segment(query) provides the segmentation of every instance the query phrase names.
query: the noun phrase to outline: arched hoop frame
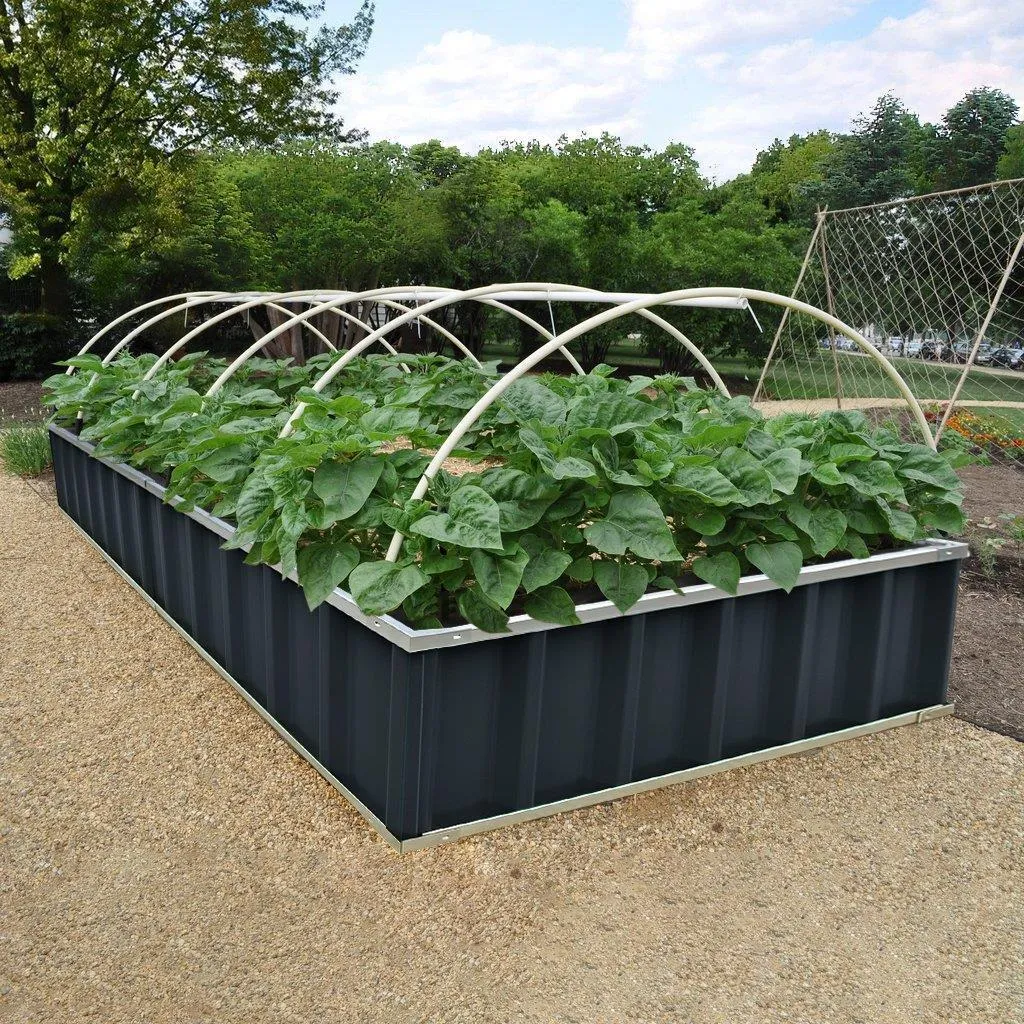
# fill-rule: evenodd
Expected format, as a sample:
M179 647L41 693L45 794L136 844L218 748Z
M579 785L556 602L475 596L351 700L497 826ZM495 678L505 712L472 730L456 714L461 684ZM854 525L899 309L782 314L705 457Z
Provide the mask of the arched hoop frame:
M322 312L335 312L352 320L373 333L368 324L340 310L342 306L371 297L385 305L393 305L402 310L409 309L385 297L392 292L408 293L408 289L389 288L360 293L336 293L327 302L317 303L305 312L296 314L294 310L287 310L291 318L265 334L245 350L214 383L207 395L215 393L237 369L274 339L292 327L305 324L313 315ZM266 303L267 297L260 296L241 302L210 318L183 336L165 351L143 377L143 381L150 379L179 351L205 330L229 318ZM323 295L323 291L303 290L289 293L275 293L268 298L278 303L289 301L315 301L315 297ZM469 358L479 363L473 354L454 334L423 315L422 320L441 334ZM392 354L399 354L389 343L386 347ZM410 311L412 319L417 317L416 311Z
M226 293L212 292L189 292L176 294L159 298L140 305L129 310L108 323L92 336L78 351L75 356L85 355L104 337L115 328L139 314L152 308L181 300L197 299L203 296L218 296ZM66 375L72 375L77 367L66 368Z
M463 301L481 301L510 294L519 299L537 300L560 293L581 297L581 301L618 301L616 296L556 284L526 283L491 285L459 292L451 291L428 302L417 311L405 314L382 326L345 352L340 359L331 365L313 386L313 391L322 391L352 359L392 330L396 329L417 315ZM630 312L647 313L650 305L714 305L717 299L725 308L745 308L747 293L740 289L691 289L679 293L680 299L664 299L660 296L644 296L596 316L608 318L595 323L593 318L582 323L596 326ZM715 370L695 345L671 324L652 314L652 318L696 356L720 389L728 396L728 390ZM282 430L281 436L288 435L306 408L305 403L299 403ZM299 314L289 324L281 325L279 331L285 330L297 320L315 315L332 305L330 301ZM565 347L551 333L541 329L550 339L539 351L549 354ZM569 341L580 335L580 323L559 337ZM234 367L228 367L221 376L229 377ZM678 293L664 293L670 296Z
M515 382L557 348L600 326L647 307L656 306L673 299L715 295L742 297L779 306L808 315L819 320L850 339L869 356L875 360L905 398L927 444L934 449L935 442L921 406L899 373L885 357L858 332L833 316L818 308L786 296L766 291L730 288L701 288L671 292L626 303L600 313L578 324L525 358L511 371L495 383L463 417L434 455L413 492L412 499L422 499L434 477L465 435L483 413ZM404 534L396 529L386 555L386 560L396 562L401 550ZM301 404L292 415L291 423L300 412Z

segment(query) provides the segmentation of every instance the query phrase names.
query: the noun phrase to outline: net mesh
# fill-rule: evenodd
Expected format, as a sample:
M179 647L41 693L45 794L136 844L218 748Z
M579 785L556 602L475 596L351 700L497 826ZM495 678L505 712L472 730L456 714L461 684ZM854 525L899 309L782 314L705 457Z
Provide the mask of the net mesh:
M822 212L793 296L827 311L860 332L891 361L925 409L936 437L951 429L996 456L1021 460L1024 452L1024 178L868 207ZM754 398L767 409L816 411L835 407L880 410L906 408L894 383L852 343L805 316L791 315L782 320Z

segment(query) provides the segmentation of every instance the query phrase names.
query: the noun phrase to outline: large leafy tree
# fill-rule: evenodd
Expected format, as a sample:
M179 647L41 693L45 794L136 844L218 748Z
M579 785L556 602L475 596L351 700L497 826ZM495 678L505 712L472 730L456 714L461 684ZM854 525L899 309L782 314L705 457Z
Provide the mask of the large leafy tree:
M373 0L364 0L350 25L309 27L323 12L323 3L304 0L0 0L0 205L11 215L21 251L38 264L45 310L61 314L69 309L69 276L65 258L68 238L78 207L94 188L109 188L112 179L130 179L154 157L171 156L218 144L269 144L288 136L345 137L342 124L333 112L335 75L351 72L364 51L372 26Z
M895 95L888 93L880 97L870 111L855 119L852 133L841 137L820 168L821 173L798 186L798 191L804 200L814 205L833 209L882 202L916 193L921 180L923 168L922 155L925 133L916 115Z
M1008 130L1006 134L1004 148L996 166L996 177L1001 180L1024 178L1024 124L1016 124Z
M997 176L997 164L1006 144L1007 134L1017 117L1018 105L1012 97L998 89L985 87L972 90L946 112L928 148L933 166L933 185L938 189L962 188L989 182Z

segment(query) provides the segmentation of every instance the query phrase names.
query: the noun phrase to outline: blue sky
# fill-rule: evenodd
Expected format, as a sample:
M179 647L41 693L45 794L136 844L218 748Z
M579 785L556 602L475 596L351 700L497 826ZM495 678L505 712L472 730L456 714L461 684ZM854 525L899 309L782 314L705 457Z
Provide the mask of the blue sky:
M775 138L823 127L842 130L883 91L892 89L925 119L935 120L970 87L985 84L1001 87L1024 103L1024 2L1017 0L807 0L587 0L519 0L514 4L378 0L376 26L367 56L356 75L343 81L341 110L348 124L406 144L435 137L470 151L506 139L553 139L608 130L630 141L659 147L672 140L694 146L704 173L721 180L748 168L755 155ZM347 21L357 0L327 0L328 18Z

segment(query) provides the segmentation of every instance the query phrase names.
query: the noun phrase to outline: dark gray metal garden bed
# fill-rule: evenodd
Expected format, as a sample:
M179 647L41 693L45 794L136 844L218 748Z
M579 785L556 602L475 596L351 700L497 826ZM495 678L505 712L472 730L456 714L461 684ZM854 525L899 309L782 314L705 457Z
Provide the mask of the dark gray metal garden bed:
M709 773L948 713L946 693L959 566L967 545L939 540L891 553L803 568L798 587L788 596L764 576L747 576L735 598L705 584L645 596L625 617L606 601L578 607L582 625L558 627L517 616L510 634L495 636L467 626L419 632L388 616L368 617L341 590L311 613L298 586L266 566L244 565L244 552L221 548L233 527L201 511L184 514L165 503L159 483L129 467L93 456L91 446L62 428L50 428L60 507L164 616L398 849L415 849L502 824L603 801Z

